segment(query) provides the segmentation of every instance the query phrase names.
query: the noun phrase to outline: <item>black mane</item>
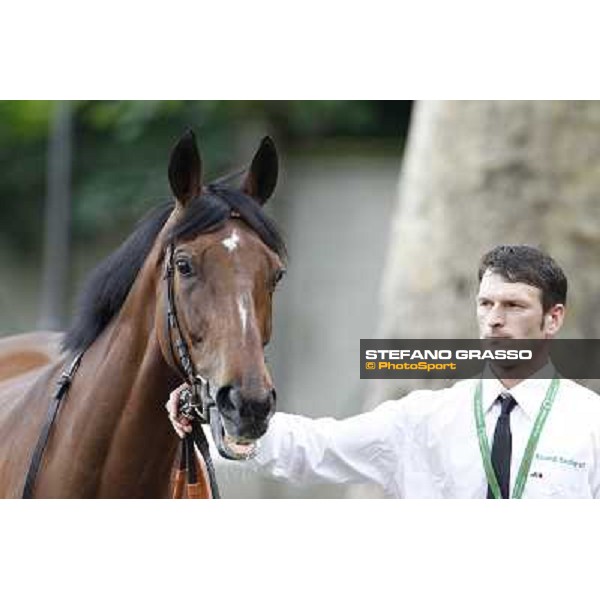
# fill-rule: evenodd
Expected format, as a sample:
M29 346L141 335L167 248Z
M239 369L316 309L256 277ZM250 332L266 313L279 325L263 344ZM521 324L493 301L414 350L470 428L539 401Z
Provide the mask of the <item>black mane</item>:
M69 329L64 336L62 344L64 351L79 352L85 350L93 343L121 308L138 274L175 205L174 201L170 200L157 206L140 221L133 232L122 245L94 269L83 286L78 299L76 315ZM182 216L166 234L166 244L195 237L200 234L220 229L230 217L233 210L253 230L257 233L265 244L285 260L287 255L284 241L275 224L263 211L256 201L239 191L217 184L208 185L203 194L190 202Z

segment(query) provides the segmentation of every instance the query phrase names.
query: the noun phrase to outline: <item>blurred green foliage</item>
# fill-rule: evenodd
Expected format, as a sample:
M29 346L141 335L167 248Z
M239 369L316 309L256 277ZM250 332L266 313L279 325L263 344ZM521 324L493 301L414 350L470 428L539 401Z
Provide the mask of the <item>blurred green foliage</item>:
M326 138L389 138L401 140L407 130L411 106L407 101L77 101L71 103L73 114L73 229L75 241L85 242L114 231L116 223L129 223L155 202L169 194L166 172L170 148L181 133L191 125L200 138L207 176L217 176L239 166L233 162L240 129L255 121L276 134L278 146L289 147ZM0 252L12 251L32 255L39 252L42 241L48 134L55 103L48 101L0 101Z

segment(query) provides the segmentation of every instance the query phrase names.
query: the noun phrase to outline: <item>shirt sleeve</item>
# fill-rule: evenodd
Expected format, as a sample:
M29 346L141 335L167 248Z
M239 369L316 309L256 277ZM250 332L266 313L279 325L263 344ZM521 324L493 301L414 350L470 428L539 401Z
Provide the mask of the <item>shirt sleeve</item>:
M386 488L398 467L398 458L403 449L403 401L387 401L370 412L341 420L330 418L313 419L292 414L276 413L272 419L267 432L259 442L258 452L251 462L254 468L261 473L299 485L326 483L344 484L355 483L375 483Z

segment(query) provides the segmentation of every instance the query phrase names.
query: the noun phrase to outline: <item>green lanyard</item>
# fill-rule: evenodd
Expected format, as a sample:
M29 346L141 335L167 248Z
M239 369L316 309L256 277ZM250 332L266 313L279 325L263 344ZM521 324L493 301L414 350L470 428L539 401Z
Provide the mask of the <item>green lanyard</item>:
M528 440L511 498L521 499L535 451L541 432L553 404L560 382L558 375L555 375L548 389L545 397L541 405ZM500 499L501 493L495 472L491 462L491 455L486 430L482 406L482 380L480 379L475 390L474 401L474 410L479 446L488 483L495 498Z

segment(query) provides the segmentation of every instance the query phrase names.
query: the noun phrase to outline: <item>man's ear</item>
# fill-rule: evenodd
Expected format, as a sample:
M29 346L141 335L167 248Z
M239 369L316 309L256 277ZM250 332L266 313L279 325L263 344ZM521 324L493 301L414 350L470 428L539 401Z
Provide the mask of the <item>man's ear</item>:
M172 192L179 203L184 206L192 199L200 195L202 187L202 167L200 155L198 150L194 133L189 129L179 140L173 149L171 154L168 171L169 180Z
M555 304L544 316L544 327L546 334L550 337L555 337L563 325L565 314L565 306L562 304Z
M260 205L264 205L267 200L272 194L276 185L278 176L278 157L276 148L274 143L270 137L264 137L252 161L250 168L246 175L241 188L244 193L254 198Z

